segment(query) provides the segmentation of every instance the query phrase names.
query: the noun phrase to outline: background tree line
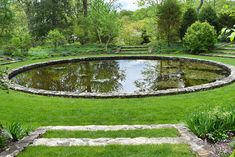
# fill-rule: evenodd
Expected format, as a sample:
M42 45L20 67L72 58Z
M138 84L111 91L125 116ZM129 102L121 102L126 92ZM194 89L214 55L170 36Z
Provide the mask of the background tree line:
M6 55L25 56L30 49L41 46L51 46L55 51L58 47L69 44L77 46L96 43L104 46L103 51L107 51L110 44L119 45L133 45L148 44L156 46L162 43L168 47L178 42L182 42L187 31L190 26L197 21L208 22L216 31L216 35L220 34L222 28L232 29L235 22L235 6L233 1L219 0L199 0L195 1L191 0L165 0L161 1L155 0L139 0L138 3L142 8L135 11L120 10L118 7L118 1L114 0L105 1L103 0L0 0L0 48ZM223 41L228 40L225 33L219 37Z

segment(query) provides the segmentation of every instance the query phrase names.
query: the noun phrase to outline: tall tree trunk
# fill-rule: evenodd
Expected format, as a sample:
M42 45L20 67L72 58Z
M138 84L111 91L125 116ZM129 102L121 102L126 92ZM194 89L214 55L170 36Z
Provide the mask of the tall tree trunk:
M197 9L197 12L199 12L204 3L204 0L200 0L200 4Z
M106 52L108 52L108 47L111 39L111 35L109 35L108 39L105 45Z
M88 0L83 0L83 9L84 17L87 17L88 15Z
M103 44L101 37L101 36L98 29L96 30L97 34L100 44Z

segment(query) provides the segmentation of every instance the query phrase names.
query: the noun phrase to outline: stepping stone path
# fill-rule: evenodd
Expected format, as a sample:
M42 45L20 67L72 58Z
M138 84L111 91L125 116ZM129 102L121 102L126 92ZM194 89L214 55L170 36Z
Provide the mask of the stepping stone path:
M215 50L214 50L210 53L201 53L201 55L206 56L218 57L229 58L235 58L235 44L225 43L223 44L219 44Z
M152 51L150 47L146 46L122 46L118 48L116 53L125 53L132 54L139 53L137 54L151 53Z
M45 146L54 147L63 146L67 147L72 146L95 146L118 145L143 145L152 144L150 145L159 144L187 144L191 147L192 151L196 153L200 157L213 157L215 156L207 144L190 132L184 125L180 124L165 124L161 125L124 125L102 126L95 125L89 126L53 126L43 127L39 128L28 136L11 146L4 152L0 153L0 157L14 157L30 145L33 146ZM55 131L61 130L66 131L115 131L124 130L159 129L163 128L173 128L177 129L181 136L172 138L167 137L161 138L148 138L144 137L132 138L100 138L96 139L82 138L40 138L40 136L44 134L48 131L54 130Z

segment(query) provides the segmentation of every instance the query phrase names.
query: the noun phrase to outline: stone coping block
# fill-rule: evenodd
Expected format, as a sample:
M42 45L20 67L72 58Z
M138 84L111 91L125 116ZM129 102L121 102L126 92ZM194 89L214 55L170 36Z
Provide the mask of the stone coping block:
M107 57L85 57L69 59L61 60L55 60L47 62L33 64L24 66L13 70L8 73L9 74L4 76L4 80L10 89L35 94L49 96L74 97L77 98L124 98L141 97L152 96L173 95L187 93L206 90L214 88L221 87L234 82L235 80L235 67L230 65L225 64L218 62L199 59L188 58L184 57L176 57L154 56L109 56ZM157 60L178 60L186 62L190 62L205 63L210 65L214 65L222 68L230 73L228 77L211 83L205 84L184 88L177 88L164 90L160 90L152 92L127 93L81 93L61 91L52 91L39 89L29 88L19 85L10 80L10 79L18 74L35 68L47 66L56 64L69 63L77 62L82 61L105 60L112 60L115 59L134 59Z

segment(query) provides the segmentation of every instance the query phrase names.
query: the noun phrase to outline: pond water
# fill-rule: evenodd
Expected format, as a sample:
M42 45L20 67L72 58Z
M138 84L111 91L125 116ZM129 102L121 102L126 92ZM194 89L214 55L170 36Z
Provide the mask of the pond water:
M41 89L53 91L65 91L81 93L126 93L149 92L153 92L159 90L178 88L182 88L209 83L210 83L228 76L229 72L220 67L203 63L177 61L173 60L157 60L129 59L127 60L106 60L84 61L79 61L74 63L58 64L36 68L19 74L12 78L13 81L18 84L30 88Z

